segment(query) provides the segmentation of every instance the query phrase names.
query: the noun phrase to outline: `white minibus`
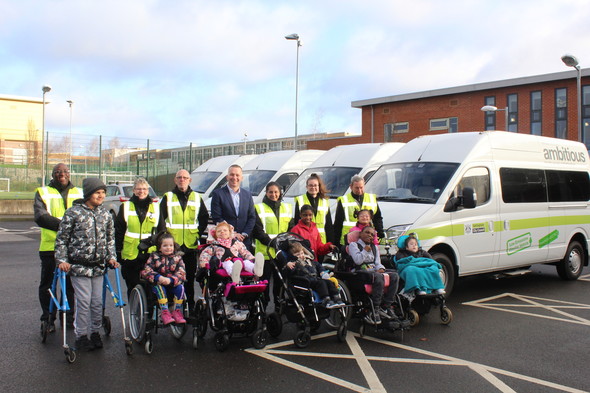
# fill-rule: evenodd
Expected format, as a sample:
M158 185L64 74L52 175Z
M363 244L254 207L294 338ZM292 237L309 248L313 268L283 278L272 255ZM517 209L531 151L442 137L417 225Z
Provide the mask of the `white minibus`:
M497 131L443 134L419 137L406 144L383 165L366 184L366 192L377 194L388 236L395 237L403 234L416 233L422 245L442 266L447 292L452 289L456 277L498 271L514 271L538 263L554 263L560 277L567 280L577 280L588 261L588 243L590 236L590 162L587 149L582 143L553 138Z

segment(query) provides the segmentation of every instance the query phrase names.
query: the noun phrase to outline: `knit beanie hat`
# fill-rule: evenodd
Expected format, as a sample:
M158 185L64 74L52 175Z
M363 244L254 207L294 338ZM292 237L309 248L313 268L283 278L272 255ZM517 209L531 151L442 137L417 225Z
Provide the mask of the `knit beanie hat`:
M87 178L83 180L83 194L84 200L88 200L92 194L101 189L106 191L106 185L98 178Z

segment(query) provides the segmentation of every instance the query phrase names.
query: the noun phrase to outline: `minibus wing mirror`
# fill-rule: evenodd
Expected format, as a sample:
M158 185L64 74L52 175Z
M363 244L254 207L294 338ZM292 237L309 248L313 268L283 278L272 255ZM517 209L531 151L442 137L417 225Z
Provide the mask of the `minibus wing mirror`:
M451 212L456 211L459 206L463 206L463 207L468 209L475 208L477 201L476 195L474 189L470 187L465 187L462 192L462 196L458 197L454 196L450 197L445 204L444 208L444 212Z

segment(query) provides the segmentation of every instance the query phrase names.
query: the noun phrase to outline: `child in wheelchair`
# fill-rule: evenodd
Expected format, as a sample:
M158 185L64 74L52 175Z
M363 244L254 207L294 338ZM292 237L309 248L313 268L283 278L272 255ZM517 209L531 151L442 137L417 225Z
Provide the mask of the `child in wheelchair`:
M186 324L183 314L183 304L185 297L183 282L184 283L186 279L186 275L184 263L182 259L182 253L178 251L179 247L175 242L173 236L168 232L161 232L156 238L156 242L157 250L150 255L140 276L153 285L152 289L158 299L158 303L161 309L161 317L163 325L168 325L174 322L177 324ZM170 311L168 305L168 297L169 293L174 294L174 310Z
M313 256L300 242L293 242L289 244L289 253L298 259L294 261L288 261L284 270L286 277L295 282L299 279L305 282L310 288L316 292L322 301L321 305L328 309L345 306L334 283L330 278L330 275L325 271L320 263L314 260Z
M240 277L242 270L254 274L255 278L259 278L262 276L264 267L264 257L260 252L254 257L242 242L234 238L233 226L225 222L221 222L214 228L213 235L214 241L201 251L199 259L200 268L205 268L212 263L214 263L225 270L235 284L240 283Z
M357 241L350 242L348 246L348 252L354 264L350 270L360 276L366 284L371 284L372 288L370 296L374 307L373 311L365 316L365 320L370 324L375 325L381 324L382 318L386 320L391 320L398 319L392 307L397 293L399 277L396 272L385 268L381 262L379 249L374 243L376 232L372 226L365 226L360 233ZM386 277L389 282L388 287L386 291Z
M425 295L428 293L433 293L439 295L445 294L444 286L439 273L441 266L437 262L433 260L431 255L419 247L418 239L413 234L401 236L398 240L399 251L395 254L395 260L399 274L405 283L404 292L409 293L413 292L417 295Z

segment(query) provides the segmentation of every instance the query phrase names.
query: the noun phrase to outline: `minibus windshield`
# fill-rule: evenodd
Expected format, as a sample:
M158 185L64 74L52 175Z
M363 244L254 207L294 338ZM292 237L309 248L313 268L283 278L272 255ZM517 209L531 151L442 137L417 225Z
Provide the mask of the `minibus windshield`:
M191 174L191 181L190 186L193 191L200 193L205 193L213 183L221 174L221 172L209 171L204 172L195 172Z
M370 179L367 183L364 192L376 194L378 200L402 202L434 204L438 199L452 176L460 165L456 163L421 162L413 162L409 163L396 163L383 165Z
M244 170L243 173L243 180L241 184L241 188L248 190L253 196L257 196L261 192L263 191L266 185L274 175L275 175L276 171L266 170Z
M353 176L361 172L362 168L354 167L317 167L305 170L289 188L284 196L289 197L296 197L306 193L306 183L311 174L314 173L318 175L323 181L329 191L328 195L332 198L335 198L344 195L347 191L350 185L350 181Z

